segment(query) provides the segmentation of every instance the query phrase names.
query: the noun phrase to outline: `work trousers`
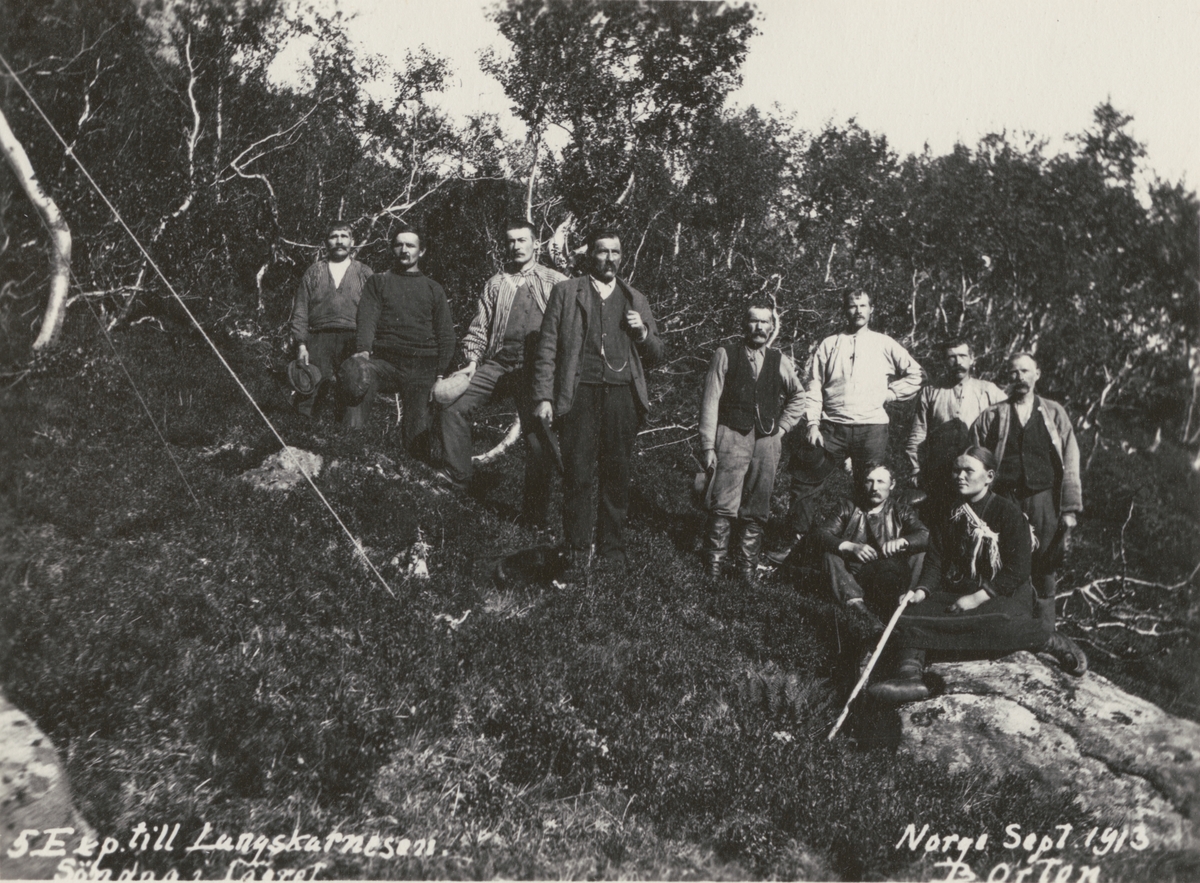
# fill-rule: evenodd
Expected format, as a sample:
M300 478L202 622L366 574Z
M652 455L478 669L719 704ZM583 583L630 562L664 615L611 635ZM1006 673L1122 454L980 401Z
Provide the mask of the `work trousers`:
M401 433L405 451L414 456L427 456L429 431L432 421L429 405L430 393L437 376L439 360L437 356L393 356L381 357L377 355L370 358L352 357L343 362L340 371L341 385L348 405L360 409L359 425L365 425L372 404L377 393L400 393L402 407Z
M769 517L772 493L781 452L782 437L777 435L757 438L754 429L743 434L723 425L718 425L715 439L716 467L705 497L706 508L714 515L754 522L766 526Z
M479 365L467 388L460 398L442 409L440 417L441 435L447 469L456 482L469 482L473 474L472 420L478 412L496 397L513 396L526 446L525 463L523 517L529 524L545 527L548 515L550 487L553 475L553 463L551 455L537 430L538 425L533 413L531 373L527 365L505 365L492 359Z
M1031 578L1037 594L1039 612L1053 626L1055 619L1055 596L1057 583L1056 562L1061 555L1059 530L1060 522L1053 490L1045 490L1023 496L1009 489L999 489L998 494L1014 501L1025 515L1033 529L1037 542L1031 561Z
M884 462L887 450L888 424L839 424L823 421L819 424L824 447L809 444L805 430L799 429L789 464L791 479L791 508L789 517L793 531L798 535L806 535L811 525L817 508L819 495L826 481L842 464L847 456L851 457L855 470L872 461Z
M312 416L319 396L336 390L335 368L353 353L356 341L356 332L349 330L312 331L305 345L308 351L309 362L320 370L322 381L312 393L305 395L297 392L293 401L296 411L306 416Z
M572 552L589 549L595 533L596 552L603 557L624 561L623 533L630 493L631 462L638 417L633 385L594 385L581 383L577 388L571 410L558 421L564 466L563 489L563 527L566 544Z
M913 585L920 572L925 553L919 552L909 555L902 554L867 562L845 559L840 552L825 552L824 557L824 567L835 599L843 605L852 600L863 599L873 611L885 619L889 617L895 608L900 596Z

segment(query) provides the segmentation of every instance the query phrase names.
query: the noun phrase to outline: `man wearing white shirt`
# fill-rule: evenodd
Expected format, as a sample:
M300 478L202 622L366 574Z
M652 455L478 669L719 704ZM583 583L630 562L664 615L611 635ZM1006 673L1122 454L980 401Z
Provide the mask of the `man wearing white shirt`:
M315 365L321 372L321 384L309 394L295 393L293 404L299 413L311 417L321 387L334 378L334 371L355 349L357 308L365 282L374 274L370 268L351 257L353 236L350 224L337 221L327 229L325 256L310 266L303 275L295 296L290 323L298 363Z
M568 582L586 579L594 533L596 554L620 570L625 564L623 529L628 505L633 445L637 427L650 407L644 370L660 358L663 348L647 298L616 275L621 262L621 244L616 232L600 230L589 236L589 275L558 283L551 292L541 326L533 380L534 417L559 431L563 460L563 527L565 543L571 559Z
M846 323L844 332L825 338L814 353L807 382L806 435L793 453L789 467L792 478L791 537L784 547L766 556L775 563L783 562L812 525L817 499L827 479L849 455L857 469L870 462L886 462L889 419L884 404L911 399L919 391L924 375L919 365L903 347L889 336L868 329L872 308L870 296L866 291L847 291L843 301Z

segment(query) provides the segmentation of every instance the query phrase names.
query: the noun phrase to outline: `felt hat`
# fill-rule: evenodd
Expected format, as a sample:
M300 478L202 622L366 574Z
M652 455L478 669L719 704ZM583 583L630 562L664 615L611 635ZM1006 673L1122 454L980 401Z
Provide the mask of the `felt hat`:
M432 388L432 398L438 404L444 406L452 404L460 398L469 386L472 374L467 373L464 369L453 373L437 381Z
M303 364L298 360L292 360L287 367L288 379L295 390L302 395L311 395L318 387L322 379L322 374L318 366L310 362Z

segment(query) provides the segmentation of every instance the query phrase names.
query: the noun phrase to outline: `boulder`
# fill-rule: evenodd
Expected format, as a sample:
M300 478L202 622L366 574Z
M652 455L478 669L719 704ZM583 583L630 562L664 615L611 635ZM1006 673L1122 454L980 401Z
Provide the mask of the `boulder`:
M240 477L259 490L272 491L288 491L305 482L304 472L312 478L318 477L323 465L323 459L320 455L297 448L289 446L266 458L260 467L243 472Z
M929 671L945 680L945 690L932 698L901 707L901 750L955 772L985 768L997 774L1025 771L1053 787L1070 790L1083 809L1108 820L1121 815L1129 825L1144 824L1152 845L1165 849L1197 849L1200 844L1200 724L1173 716L1149 702L1129 694L1092 671L1077 679L1025 651L997 660L934 664Z
M0 879L48 879L54 876L60 859L56 857L32 856L27 853L48 848L47 829L60 829L55 837L70 849L77 847L84 836L95 838L95 832L80 815L73 804L65 772L53 745L28 716L0 693ZM22 831L26 832L25 849L18 847ZM14 857L13 852L26 853Z

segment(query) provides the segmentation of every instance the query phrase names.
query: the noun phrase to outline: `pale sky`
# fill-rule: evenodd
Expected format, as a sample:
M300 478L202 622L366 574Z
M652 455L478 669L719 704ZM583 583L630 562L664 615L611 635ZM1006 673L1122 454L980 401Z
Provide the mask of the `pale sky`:
M744 86L731 97L736 104L768 109L776 103L809 132L853 117L872 134L883 134L900 154L921 151L926 141L935 153L946 153L958 139L972 146L988 131L1033 132L1050 140L1051 151L1064 148L1063 136L1090 127L1093 107L1107 98L1134 120L1130 131L1148 147L1147 165L1164 178L1185 180L1193 190L1200 179L1200 0L1070 0L1065 2L933 0L847 0L816 3L799 0L758 0L760 35L752 40L743 70ZM509 102L496 82L479 70L478 53L482 48L508 46L484 15L489 4L472 0L342 0L341 9L358 15L350 29L366 50L400 61L405 51L421 44L451 59L455 83L439 102L455 115L483 111L501 114L514 136L524 131L508 113Z

